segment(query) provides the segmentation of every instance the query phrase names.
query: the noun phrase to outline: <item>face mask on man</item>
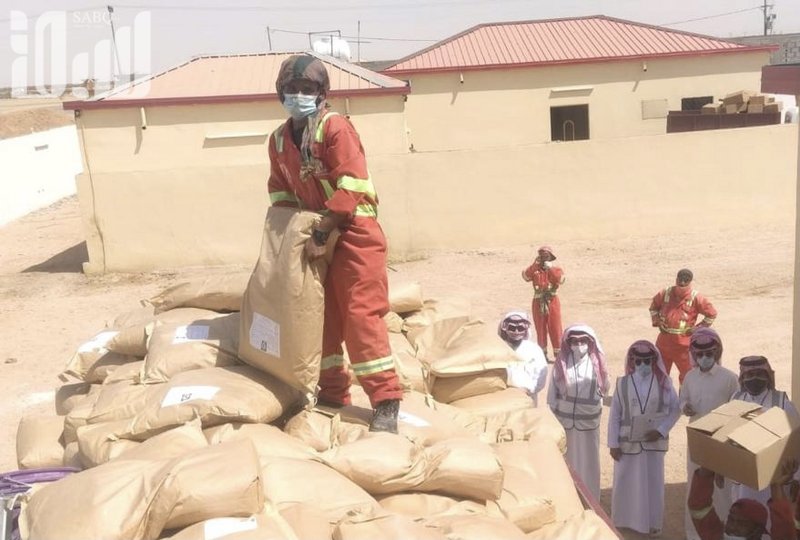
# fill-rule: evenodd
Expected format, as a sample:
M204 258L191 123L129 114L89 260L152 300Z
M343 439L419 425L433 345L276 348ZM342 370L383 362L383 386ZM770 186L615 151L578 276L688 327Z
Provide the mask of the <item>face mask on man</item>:
M696 362L702 371L707 371L711 369L715 363L715 359L713 355L707 355L703 356L696 357Z
M587 353L589 349L588 343L581 342L570 345L570 349L574 358L583 358Z
M638 358L635 362L636 366L635 369L637 373L643 377L649 377L652 373L651 360L647 359L643 360L638 360Z
M299 94L284 94L283 106L292 117L293 119L300 120L312 115L317 111L317 105L318 95L308 95L297 93Z
M760 378L752 378L744 381L744 386L748 393L755 396L760 394L766 389L768 382L766 379Z

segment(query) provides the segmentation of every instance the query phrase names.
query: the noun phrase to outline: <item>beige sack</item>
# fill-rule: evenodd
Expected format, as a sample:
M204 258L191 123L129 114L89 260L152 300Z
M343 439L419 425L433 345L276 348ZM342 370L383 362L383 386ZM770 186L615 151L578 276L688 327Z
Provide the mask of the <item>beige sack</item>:
M507 388L506 379L506 369L495 369L473 374L451 377L435 377L432 387L432 395L437 401L448 404L454 401L491 393L501 391Z
M125 312L119 315L112 321L107 322L106 325L109 328L127 328L133 326L146 324L154 319L154 307L148 303L142 306Z
M159 431L185 423L195 418L200 418L204 428L235 421L249 423L267 423L275 420L296 404L301 397L298 392L274 378L248 366L233 366L224 368L211 368L188 371L175 375L170 382L154 386L154 393L148 395L147 404L131 421L130 438L146 439Z
M387 329L390 334L401 334L403 330L403 320L401 316L394 312L390 311L383 317L383 319L386 325Z
M64 426L63 439L65 445L73 442L77 442L77 429L81 426L86 425L100 394L100 390L94 391L94 389L75 404L64 418Z
M504 471L498 458L491 446L474 438L453 438L432 446L429 450L439 456L442 452L444 456L426 480L414 488L417 491L433 491L454 496L477 500L495 500L501 495L503 483Z
M113 384L123 382L129 385L140 384L141 382L141 374L145 364L145 360L139 360L118 367L105 378L103 382L103 385Z
M411 283L390 284L388 294L391 311L397 313L406 313L415 312L423 309L424 306L421 283L417 282L409 282Z
M55 411L58 416L65 416L80 402L92 391L96 392L99 391L99 385L90 385L89 383L82 382L63 385L56 390L55 395Z
M414 489L430 477L448 453L448 448L423 448L421 444L413 442L407 438L387 433L370 433L363 438L351 443L334 448L321 454L322 461L373 495L395 493Z
M27 415L22 417L19 423L16 436L16 446L17 462L20 469L44 468L49 467L60 467L64 460L64 447L63 442L64 418L57 416L47 416Z
M554 442L562 453L566 453L566 434L562 425L548 407L522 409L486 416L485 434L480 437L490 443L526 440L549 440Z
M526 535L512 523L502 518L478 514L476 515L450 515L438 516L425 520L425 524L435 527L450 540L526 540Z
M431 373L437 376L452 376L479 373L494 369L506 369L508 365L518 361L513 350L498 336L495 328L478 320L459 325L457 319L450 319L436 322L421 332L414 342L419 359L430 368Z
M243 301L239 345L239 357L245 362L278 378L287 384L309 395L314 393L319 379L320 368L324 302L323 285L328 264L324 258L309 263L304 252L306 242L319 215L313 212L301 212L288 208L270 207L267 213L259 260L250 279ZM336 241L333 235L329 239L330 250Z
M139 442L119 438L119 434L126 431L128 424L128 420L118 420L118 421L95 424L88 424L77 429L77 434L79 449L79 458L83 469L95 467L116 458L126 450L138 446Z
M333 540L447 540L445 536L436 528L412 520L408 517L384 512L374 512L366 515L362 514L349 517L337 524L333 534Z
M413 390L419 392L426 392L425 377L425 371L423 366L415 356L415 350L406 337L402 334L396 334L390 333L389 338L390 346L395 359L395 368L405 390Z
M83 465L80 459L79 443L76 441L66 445L64 449L64 457L62 465L65 467L71 467L79 470L83 470Z
M118 369L132 363L139 361L138 357L122 355L114 352L106 352L95 361L87 370L83 378L85 382L93 384L101 384Z
M226 315L218 315L192 321L188 324L176 323L165 324L157 323L148 344L148 352L144 367L142 381L147 384L169 381L177 373L198 369L229 366L237 364L238 337L240 317L238 313Z
M332 536L333 527L325 513L315 507L302 503L290 503L282 504L278 509L280 514L290 526L296 535L297 540L330 540Z
M502 414L534 407L533 401L527 393L522 389L510 387L505 390L458 400L451 402L450 405L470 412L475 415L485 417Z
M324 464L313 461L276 458L262 465L262 479L267 500L279 508L291 503L303 503L319 509L333 522L337 522L351 512L365 512L380 508L376 501L367 492L339 473Z
M130 381L123 381L102 386L98 394L87 423L98 423L109 422L133 418L138 413L144 409L147 404L153 400L158 393L162 385L154 385L150 386L138 384L134 384Z
M209 444L214 445L236 440L246 439L252 442L260 459L265 460L279 457L303 460L308 459L318 459L317 453L309 446L299 441L271 425L263 424L226 423L222 425L208 428L203 431Z
M340 415L323 411L318 410L303 410L291 418L284 427L284 432L288 435L318 452L323 452L332 448L337 444L337 434L340 421Z
M115 540L140 540L157 538L164 525L164 519L150 516L150 507L170 468L170 461L117 460L64 478L56 482L43 485L32 492L27 503L23 505L19 523L22 538L29 540L83 540L92 539Z
M503 486L503 495L496 501L487 501L487 508L490 514L505 516L527 532L533 531L551 522L567 520L583 511L583 507L562 454L552 441L531 441L523 442L497 443L494 447L506 471L506 480ZM552 505L552 510L546 510L545 505L546 501Z
M208 445L198 420L194 420L185 424L159 434L135 446L129 447L119 455L119 459L130 459L150 461L156 461L162 459L170 459L181 458L191 452L207 447Z
M408 492L381 496L377 498L379 503L386 511L407 516L415 519L428 518L440 514L486 514L486 508L484 503L467 499L456 498L434 493Z
M231 540L299 540L291 527L278 512L272 509L266 509L260 513L249 517L231 517L215 518L191 525L168 539L169 540L214 540L218 539Z
M156 516L168 515L164 529L182 528L204 520L221 517L246 517L258 512L263 508L264 498L258 457L250 441L243 439L195 450L175 460L162 486L152 504L151 512Z
M105 330L97 334L90 340L82 344L68 362L64 371L65 374L84 380L87 372L100 358L109 352L106 346L111 339L119 333L115 330Z
M617 534L613 532L609 525L592 510L584 510L584 511L566 521L547 525L538 530L528 534L527 537L530 540L572 540L576 539L585 540L619 540Z
M110 340L106 346L110 351L125 355L134 356L141 358L147 356L147 342L152 332L154 323L150 322L145 324L139 324L123 328Z
M238 272L238 273L199 277L170 287L148 301L155 307L155 314L181 307L190 307L201 308L221 312L236 312L240 310L242 299L250 276L250 272Z
M408 336L412 344L416 342L416 337L423 330L435 322L450 319L455 319L462 324L469 322L472 319L471 314L471 306L468 300L461 298L456 298L452 299L429 299L424 301L423 306L419 311L407 315L404 320L404 331L408 332Z

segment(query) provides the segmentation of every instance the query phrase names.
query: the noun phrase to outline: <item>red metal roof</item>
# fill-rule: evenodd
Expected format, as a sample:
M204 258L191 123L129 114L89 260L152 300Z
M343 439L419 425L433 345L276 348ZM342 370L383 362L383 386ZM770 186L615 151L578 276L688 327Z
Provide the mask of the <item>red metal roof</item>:
M276 99L275 82L281 62L293 53L264 53L242 55L200 56L160 73L137 80L86 100L65 102L63 106L67 110L141 106L233 102ZM324 62L328 71L331 83L330 96L378 95L385 94L407 94L410 90L404 82L328 56L309 52Z
M403 73L426 72L518 66L579 63L641 58L773 50L777 46L747 46L711 37L668 29L599 15L586 17L481 24L398 61L382 72L392 75Z

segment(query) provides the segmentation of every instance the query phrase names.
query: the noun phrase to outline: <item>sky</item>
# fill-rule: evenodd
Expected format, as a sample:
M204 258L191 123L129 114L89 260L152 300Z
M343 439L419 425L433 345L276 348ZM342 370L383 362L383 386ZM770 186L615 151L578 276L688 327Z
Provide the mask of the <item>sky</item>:
M123 0L118 4L112 3L118 55L111 46L112 27L106 7L95 0L2 0L0 7L0 86L80 81L90 75L99 80L109 80L118 62L120 72L158 72L176 65L196 55L263 52L267 50L296 51L309 49L309 32L338 32L348 41L353 61L398 59L480 23L596 15L604 15L724 38L763 34L763 0L558 0L546 2L538 0L287 0ZM776 17L772 33L800 33L800 0L768 0Z

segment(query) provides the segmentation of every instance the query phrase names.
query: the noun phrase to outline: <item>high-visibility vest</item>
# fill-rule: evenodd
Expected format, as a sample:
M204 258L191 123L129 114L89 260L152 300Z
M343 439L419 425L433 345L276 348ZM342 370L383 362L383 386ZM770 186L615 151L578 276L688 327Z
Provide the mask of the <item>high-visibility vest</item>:
M666 452L668 448L668 436L653 442L646 442L630 441L632 426L632 420L635 410L635 416L641 416L640 405L635 391L630 391L632 374L617 379L615 398L620 400L622 408L622 416L619 434L619 446L623 454L638 454L644 451L651 451ZM657 399L652 399L652 395L646 401L644 415L664 413L665 409L664 396L654 374L652 382L657 395Z
M687 333L690 329L690 328L686 326L687 321L681 320L678 328L661 327L662 331L670 334L683 335ZM698 293L696 290L692 290L685 302L686 306L690 308L693 304ZM671 292L673 287L671 286L665 289L664 294L664 307L668 304L670 300Z
M377 194L370 176L366 179L361 179L348 176L342 176L336 180L336 187L342 189L366 194L373 201L377 201ZM320 183L327 199L332 198L335 190L329 178L330 174L325 170L321 161L315 160L314 166L319 169L318 174L315 175ZM365 202L358 205L355 210L353 215L365 217L377 217L377 206L369 202ZM315 131L314 142L319 143L324 142L324 126L328 119L339 114L330 110L324 114ZM275 130L272 135L277 153L282 153L285 147L284 134L286 122ZM300 207L302 205L301 200L294 198Z
M590 359L585 360L591 367L591 380L589 390L589 397L579 397L578 387L571 389L567 385L567 395L562 396L556 386L555 407L553 413L565 429L574 429L580 431L591 431L599 428L602 409L601 395L598 391L597 377Z
M775 390L771 390L771 398L769 407L778 407L783 408L787 396L785 392ZM752 400L744 399L749 395L745 390L740 390L733 395L731 399L735 399L752 402Z

